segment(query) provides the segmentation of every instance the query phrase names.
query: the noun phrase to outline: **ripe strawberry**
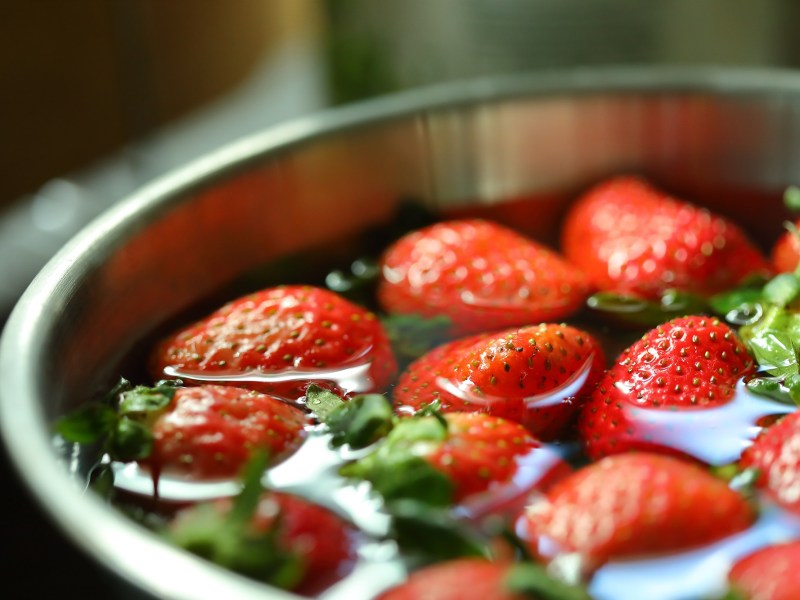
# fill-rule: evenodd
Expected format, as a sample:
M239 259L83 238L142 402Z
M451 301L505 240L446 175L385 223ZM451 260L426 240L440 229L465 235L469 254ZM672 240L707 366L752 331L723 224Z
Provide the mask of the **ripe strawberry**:
M378 600L582 600L589 600L589 596L580 588L564 584L549 578L542 568L529 564L511 564L503 562L491 562L477 558L465 558L433 565L412 573L408 580L379 596Z
M174 543L213 562L253 578L307 595L316 595L343 577L352 567L355 560L354 529L328 510L298 497L278 492L261 492L253 511L243 519L235 500L226 499L195 505L180 511L169 525L167 534Z
M700 467L673 457L644 453L628 453L605 458L581 469L554 485L546 495L528 507L524 519L532 553L549 559L563 553L578 552L590 570L611 559L670 552L677 552L711 543L747 528L755 520L754 510L738 493Z
M304 412L276 398L253 391L227 386L205 385L178 389L166 411L156 418L152 426L153 444L152 453L145 461L155 473L176 472L200 479L225 478L232 477L239 473L254 449L261 448L266 449L273 464L281 460L296 450L305 438L304 426L307 421Z
M744 600L796 600L800 586L800 540L765 547L739 560L730 571L728 578L732 591L729 597Z
M583 271L599 289L655 299L671 288L708 296L729 289L753 274L768 276L770 272L768 262L749 240L741 229L730 221L686 202L673 198L636 177L618 177L597 185L581 197L568 213L562 232L562 247L566 257Z
M758 473L757 486L765 489L774 500L784 507L800 515L800 456L800 412L795 412L782 418L779 422L763 430L752 445L743 452L740 467L757 469Z
M474 496L489 491L487 498L502 506L492 508L505 511L521 503L533 489L541 489L570 468L554 454L547 460L530 462L532 455L543 456L548 452L519 424L481 413L449 413L417 416L401 420L371 454L342 468L341 473L347 477L370 481L377 492L387 501L411 499L439 506L444 506L469 500L476 505L480 499ZM534 470L525 474L525 483L512 480L523 465Z
M605 359L600 345L587 333L566 325L543 324L491 334L482 334L440 346L410 365L400 378L394 392L395 401L401 411L419 408L435 400L439 400L443 411L473 411L484 412L521 423L540 439L552 439L562 434L575 415L584 395L591 390L605 368Z
M787 272L793 272L797 267L800 262L800 243L795 233L786 231L778 240L773 247L771 253L771 259L772 265L775 271L780 273ZM800 220L796 220L794 225L800 228Z
M445 315L451 319L454 336L560 319L579 310L588 293L588 287L582 274L553 252L511 230L490 222L481 220L460 220L435 224L407 235L390 247L382 258L382 278L378 292L379 300L386 312L427 316Z
M263 290L233 301L202 320L172 335L159 344L152 356L151 369L157 377L176 376L189 381L221 381L295 400L303 396L305 387L311 382L335 384L344 392L366 392L384 389L396 374L396 364L384 331L373 314L329 291L305 286L283 286Z
M676 410L698 410L722 406L732 400L738 380L754 372L754 363L747 350L734 331L716 319L699 316L688 316L672 320L651 330L619 356L615 364L600 381L590 398L582 407L578 425L588 456L593 459L634 449L646 449L678 453L672 442L681 439L681 432L672 432L665 422L662 432L644 419L641 409L663 412Z

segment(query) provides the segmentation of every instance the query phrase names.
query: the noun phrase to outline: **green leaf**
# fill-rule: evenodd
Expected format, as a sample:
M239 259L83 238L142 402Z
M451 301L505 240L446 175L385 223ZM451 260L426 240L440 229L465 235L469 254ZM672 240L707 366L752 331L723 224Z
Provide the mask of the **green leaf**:
M111 432L117 417L116 411L108 406L99 404L89 404L58 420L55 425L56 432L67 441L80 444L88 444L96 442Z
M321 422L325 422L331 414L343 406L345 402L342 397L334 393L319 386L313 384L308 386L306 393L306 405L315 415Z
M761 377L750 379L746 384L749 391L757 395L764 396L785 404L796 405L800 405L800 376L794 374L786 378L790 385L786 385L780 378L773 378Z
M228 519L233 525L242 526L250 522L256 510L261 495L264 490L261 480L269 462L268 454L265 450L261 449L253 452L242 470L241 479L243 486L241 491L236 497Z
M796 186L788 186L784 192L783 198L784 204L790 212L800 212L800 188Z
M332 435L332 445L336 447L346 444L355 449L365 448L388 434L393 427L394 415L391 403L382 395L374 394L356 396L331 413L326 421L329 430Z
M449 318L443 315L428 317L412 314L393 314L381 320L396 356L401 364L405 364L414 360L447 341L450 337L452 322Z
M800 292L800 281L793 273L783 273L776 276L765 285L763 289L763 296L764 300L774 305L785 307L795 300Z
M109 454L113 460L126 461L140 460L149 457L153 446L153 436L149 428L141 423L127 417L121 417L117 421L115 426L111 433L108 450Z
M416 418L433 417L438 421L445 430L447 430L449 426L447 421L442 412L442 405L440 400L436 399L429 403L425 404L415 411L413 417Z
M156 387L138 386L132 390L123 393L120 398L119 407L119 414L128 418L139 421L150 426L154 420L168 408L177 390L174 386L167 385Z
M798 366L797 357L792 340L788 333L779 329L768 329L760 332L755 336L747 340L747 344L761 367L774 376L783 377L793 374L798 373Z
M708 305L704 300L695 295L674 290L667 290L662 296L658 303L635 296L608 292L599 292L589 297L587 301L588 308L601 313L617 322L637 326L645 326L650 327L658 325L678 316L708 312Z
M728 322L735 325L744 325L753 323L761 317L763 313L761 287L742 287L712 296L709 300L709 304L714 312L724 318Z
M402 552L413 556L426 563L473 556L489 558L491 554L488 540L480 531L466 523L455 520L450 511L432 508L430 505L413 500L402 500L388 504L387 509L392 518L390 537L396 541Z
M539 600L592 600L586 590L581 586L570 585L555 579L547 573L544 567L533 563L519 563L510 568L505 580L505 587L512 593L522 595Z
M113 497L114 487L114 473L110 463L100 463L93 467L89 474L89 487L102 498L109 500Z

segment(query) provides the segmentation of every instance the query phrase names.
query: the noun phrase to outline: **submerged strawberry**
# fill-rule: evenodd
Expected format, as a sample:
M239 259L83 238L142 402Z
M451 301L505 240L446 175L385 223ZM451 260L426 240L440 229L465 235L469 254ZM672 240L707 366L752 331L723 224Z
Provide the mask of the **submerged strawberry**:
M348 573L355 561L354 528L328 510L294 495L262 490L260 482L264 461L256 459L248 463L242 492L237 497L217 500L194 505L180 511L169 524L165 534L171 542L201 557L246 576L283 588L310 595L318 594Z
M744 451L740 463L740 467L756 469L758 474L756 485L765 489L770 496L782 506L800 515L800 412L794 412L762 432L751 446Z
M531 564L514 564L470 558L451 561L431 566L412 573L408 580L379 596L378 600L559 600L590 600L588 594L578 586L567 585L550 578L542 568Z
M599 382L591 397L582 408L579 420L579 431L585 445L586 453L593 459L634 449L646 449L680 453L681 439L713 446L711 442L704 441L712 435L723 437L709 409L719 408L733 400L739 380L755 371L755 365L747 349L733 330L716 319L700 316L687 316L670 321L653 329L621 354L614 365ZM690 411L686 431L671 422L679 411ZM688 426L696 427L704 417L710 419L705 431L689 430ZM739 449L746 440L736 440ZM747 423L747 430L751 429L754 423ZM727 459L735 460L739 455Z
M634 177L618 177L597 185L581 197L573 206L567 216L562 233L562 246L566 257L585 272L598 289L655 299L672 289L704 295L711 295L733 287L752 275L768 276L770 272L769 264L738 226L726 219L687 202L673 198L642 180Z
M550 559L564 553L579 552L590 571L611 559L677 552L711 543L747 528L755 519L754 510L738 493L730 489L727 484L696 465L671 457L645 453L628 453L605 458L581 469L554 485L544 498L534 502L526 511L525 519L531 550L534 554Z
M157 377L176 376L188 381L221 381L294 400L303 396L305 387L311 382L338 386L344 392L365 392L384 389L396 374L396 364L382 326L372 313L327 290L305 286L283 286L263 290L233 301L199 322L180 331L161 342L152 355L151 368Z
M569 468L558 456L549 452L519 424L481 413L429 414L425 411L416 417L400 420L380 445L370 454L356 462L343 467L341 473L348 477L370 481L374 489L388 501L411 499L437 506L444 506L469 500L477 508L481 499L474 496L485 493L497 510L509 509L523 501L532 490L544 487ZM513 481L522 468L526 468L525 481Z
M794 541L762 548L739 560L730 571L728 578L732 590L725 599L736 600L796 600L800 587L800 541Z
M386 312L427 316L445 315L451 320L453 336L559 319L578 311L588 292L588 287L582 274L552 251L508 229L487 221L477 220L463 220L439 223L407 235L390 247L381 259L383 276L377 295Z
M592 389L605 368L605 359L600 345L587 333L566 325L543 324L491 334L484 334L449 343L437 348L410 365L400 378L394 392L394 397L401 413L406 406L415 409L438 400L443 411L460 411L483 412L521 423L540 439L552 439L561 435L574 416L584 396Z

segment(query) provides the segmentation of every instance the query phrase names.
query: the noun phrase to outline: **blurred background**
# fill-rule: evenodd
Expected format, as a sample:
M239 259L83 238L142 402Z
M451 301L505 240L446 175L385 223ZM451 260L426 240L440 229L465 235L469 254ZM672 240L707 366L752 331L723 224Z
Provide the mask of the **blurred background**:
M800 2L789 0L591 0L69 0L11 0L3 4L0 33L0 325L29 281L54 252L89 220L148 181L224 143L281 121L330 107L419 86L491 74L606 65L703 65L800 68L800 46L795 25L800 21ZM10 517L10 537L3 546L14 560L2 562L26 586L17 598L29 598L66 589L104 599L122 593L106 588L102 577L42 520L3 461L4 480L9 480L14 513Z

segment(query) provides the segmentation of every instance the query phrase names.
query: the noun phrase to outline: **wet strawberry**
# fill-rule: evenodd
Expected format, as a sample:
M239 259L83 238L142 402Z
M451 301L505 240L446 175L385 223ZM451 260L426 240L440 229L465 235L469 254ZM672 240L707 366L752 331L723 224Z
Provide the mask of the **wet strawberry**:
M476 558L466 558L437 564L412 573L408 580L379 596L378 600L560 600L589 600L589 596L582 589L552 580L540 567L528 564L514 565L502 562L492 562Z
M796 600L800 586L800 540L765 547L739 560L730 571L728 579L731 586L731 594L725 598L741 600Z
M353 528L328 510L298 497L278 492L262 492L252 512L243 518L236 500L224 499L192 506L179 512L169 526L168 535L172 542L204 558L247 576L287 589L310 595L319 593L343 577L352 567L355 561L354 532Z
M476 506L481 502L476 496L487 492L495 509L508 509L521 503L533 489L541 489L555 478L561 476L569 468L558 456L542 448L540 443L519 424L481 413L451 413L443 415L421 415L401 420L373 452L360 460L344 467L341 472L347 477L370 481L374 489L388 501L412 499L440 507L468 500ZM524 465L529 465L537 457L534 468L526 467L525 482L513 480Z
M239 473L253 451L260 448L267 451L273 464L281 460L296 450L305 438L304 426L308 420L303 412L274 397L241 388L211 385L178 389L169 407L152 424L153 445L152 452L145 462L156 472L176 472L200 479L223 478L232 477Z
M656 299L669 289L711 295L733 287L752 275L768 276L771 270L767 261L748 239L741 229L730 221L684 201L672 197L636 177L618 177L599 184L582 196L572 207L566 219L562 233L562 247L566 257L585 272L595 286L602 290Z
M484 412L521 423L539 438L547 440L560 436L576 414L578 406L602 374L605 366L605 359L599 344L587 333L566 325L543 324L491 334L484 334L453 342L437 348L410 365L400 378L394 392L395 401L401 412L407 407L416 409L438 399L443 411L469 411Z
M762 431L753 444L744 451L740 463L741 467L757 469L759 475L755 485L766 490L769 495L782 506L800 515L800 412L794 412L770 427Z
M634 449L680 452L671 442L686 438L687 431L673 431L666 418L662 427L658 422L659 414L679 411L697 411L719 407L731 401L735 393L737 381L755 371L754 362L744 345L733 330L716 319L699 316L688 316L672 320L651 330L619 356L615 364L600 381L590 398L581 409L579 431L587 454L593 459ZM699 432L706 437L713 429L710 422L709 431Z
M199 322L176 333L159 344L151 358L151 370L157 377L172 376L188 381L220 381L296 400L301 397L310 382L338 386L342 392L366 392L384 389L396 374L396 364L383 329L372 313L327 290L304 286L286 286L263 290L233 301Z
M792 272L797 268L800 261L800 241L797 236L792 232L786 231L778 240L774 245L771 252L771 259L772 265L776 272ZM800 220L794 222L795 227L800 227Z
M588 293L588 287L582 274L552 251L504 227L483 220L463 220L439 223L407 235L389 248L381 259L383 276L378 293L380 301L386 312L427 316L445 315L451 319L453 336L560 319L578 311Z
M554 485L546 495L528 507L525 518L531 551L547 559L569 552L579 552L590 571L613 558L623 558L681 551L711 543L747 528L755 520L754 510L738 493L700 467L673 457L644 453L628 453L605 458L581 469Z

